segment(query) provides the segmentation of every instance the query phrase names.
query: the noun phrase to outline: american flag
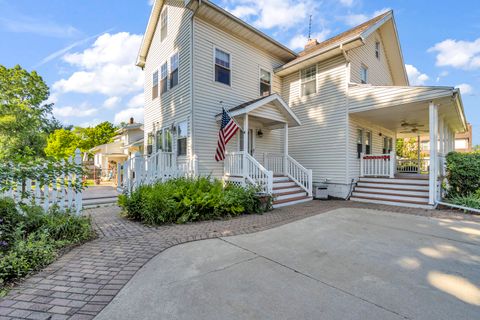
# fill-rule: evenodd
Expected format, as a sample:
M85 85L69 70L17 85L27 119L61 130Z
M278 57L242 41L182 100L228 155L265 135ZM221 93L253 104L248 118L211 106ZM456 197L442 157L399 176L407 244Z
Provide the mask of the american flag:
M225 159L225 151L226 145L239 129L239 128L235 121L227 113L224 108L222 111L221 127L219 133L217 147L215 157L216 161L221 161Z

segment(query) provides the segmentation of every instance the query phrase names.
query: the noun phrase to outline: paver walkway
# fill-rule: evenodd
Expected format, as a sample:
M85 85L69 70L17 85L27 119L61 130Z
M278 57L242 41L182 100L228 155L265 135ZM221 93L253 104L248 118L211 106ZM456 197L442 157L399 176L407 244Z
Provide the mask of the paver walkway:
M300 219L344 207L357 207L457 219L469 219L480 221L478 217L460 214L456 212L413 209L340 201L313 201L304 204L278 209L263 215L249 215L223 221L213 221L183 225L172 225L152 228L119 217L120 208L114 206L87 210L85 213L91 215L99 237L95 240L73 249L41 272L28 278L9 293L7 297L0 300L0 319L92 319L103 309L142 266L153 257L165 249L180 243L203 239L257 232L285 224Z

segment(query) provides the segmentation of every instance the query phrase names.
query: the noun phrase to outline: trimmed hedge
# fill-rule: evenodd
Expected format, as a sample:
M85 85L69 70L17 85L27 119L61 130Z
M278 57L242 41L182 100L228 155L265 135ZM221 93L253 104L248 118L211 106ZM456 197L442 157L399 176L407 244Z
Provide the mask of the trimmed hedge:
M467 196L476 193L480 188L480 152L468 153L451 152L446 156L447 166L447 177L449 185L448 196L450 198L458 196Z
M40 206L18 205L11 198L0 198L0 293L5 292L4 287L7 283L25 276L32 272L40 269L55 260L60 249L68 245L80 243L92 238L94 234L89 217L83 217L60 211L54 207L46 213Z
M184 223L194 221L217 219L251 213L260 213L270 208L271 204L269 199L265 209L254 188L245 188L231 185L224 188L222 182L205 177L197 178L183 178L175 179L149 186L143 186L127 195L120 195L118 204L124 209L125 217L148 224L154 225L170 223Z

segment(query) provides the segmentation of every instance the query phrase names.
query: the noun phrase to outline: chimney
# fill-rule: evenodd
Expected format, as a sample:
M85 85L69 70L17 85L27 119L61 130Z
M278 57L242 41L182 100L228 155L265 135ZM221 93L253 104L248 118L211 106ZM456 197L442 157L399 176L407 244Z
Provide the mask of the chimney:
M318 44L318 43L317 39L309 39L306 44L304 48L306 50L308 50L312 48Z
M131 117L129 123L130 124L134 124L134 119L135 118Z

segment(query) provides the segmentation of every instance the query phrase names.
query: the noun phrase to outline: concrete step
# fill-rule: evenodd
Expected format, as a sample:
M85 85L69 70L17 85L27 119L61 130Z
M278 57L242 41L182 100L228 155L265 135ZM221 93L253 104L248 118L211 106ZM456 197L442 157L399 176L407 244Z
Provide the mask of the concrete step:
M427 201L427 203L415 203L411 202L393 201L387 201L378 199L374 199L362 197L351 197L350 200L352 201L369 203L384 204L384 205L399 206L416 208L429 209L433 209L433 206L429 205Z
M292 186L279 188L273 188L273 194L276 194L290 192L296 191L297 192L301 192L303 189L300 187L296 185Z
M281 207L293 205L305 202L312 201L313 199L312 197L304 196L302 197L300 197L283 200L275 200L273 203L273 208L279 208Z
M401 190L405 190L428 191L430 186L426 185L406 184L393 184L381 183L365 182L359 181L357 184L358 187L368 187L372 188L389 189Z
M428 204L428 196L424 197L416 196L405 196L385 194L373 193L368 193L355 191L352 193L352 197L358 197L371 199L375 199L387 201L391 201L395 202L397 201L404 202L419 203Z
M293 192L289 192L276 194L274 195L275 199L275 201L279 201L284 200L297 198L302 197L307 195L308 194L304 191L299 191L301 192L295 191Z
M379 193L395 195L417 196L422 196L428 197L429 193L427 189L426 191L411 189L413 190L405 190L397 189L381 188L367 187L357 186L356 188L355 186L355 191L359 192L372 193Z
M427 185L428 187L429 181L430 180L422 179L403 179L396 178L392 179L388 178L381 178L367 177L363 177L359 179L359 181L364 182L380 183L391 184L397 184L418 185Z

